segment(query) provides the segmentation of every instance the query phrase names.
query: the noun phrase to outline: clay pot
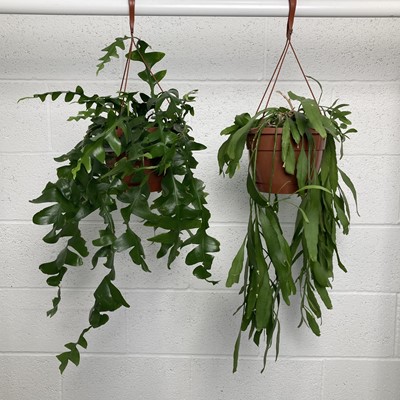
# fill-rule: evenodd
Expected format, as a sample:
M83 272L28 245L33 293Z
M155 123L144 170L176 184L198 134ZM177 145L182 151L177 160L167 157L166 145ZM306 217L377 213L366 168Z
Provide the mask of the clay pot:
M282 160L282 128L267 127L262 130L259 142L256 165L256 184L258 189L262 192L268 192L278 194L293 194L299 189L297 184L296 173L293 175L286 173ZM303 144L308 158L311 157L314 164L314 171L319 171L323 153L325 146L325 140L314 130L310 130L313 136L315 148L313 154L309 154L307 138L303 138L298 145L292 140L296 162L300 154ZM247 137L247 148L252 152L253 143L254 137L258 130L256 128L251 130ZM275 154L274 150L275 136L276 141Z

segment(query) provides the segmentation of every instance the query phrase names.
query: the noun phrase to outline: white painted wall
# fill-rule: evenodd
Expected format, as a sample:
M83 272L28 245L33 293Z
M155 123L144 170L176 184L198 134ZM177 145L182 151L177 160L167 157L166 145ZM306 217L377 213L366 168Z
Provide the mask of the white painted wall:
M115 312L107 326L88 335L89 347L83 356L80 367L69 366L61 378L55 356L67 341L74 340L86 324L88 310L93 302L90 290L99 282L103 270L90 271L89 263L65 278L63 303L59 312L51 321L44 316L54 293L36 267L53 256L56 250L40 241L47 227L33 226L30 221L38 206L28 203L54 175L56 164L51 158L69 149L85 131L85 125L64 122L77 109L73 106L28 101L17 104L18 98L51 89L69 89L79 83L90 92L114 93L118 87L122 66L118 61L96 78L95 67L101 49L115 37L128 32L127 17L4 16L0 15L0 400L129 400L235 400L264 398L274 400L398 400L400 396L400 182L400 52L399 19L298 19L295 25L294 42L307 73L323 81L326 103L338 96L352 106L354 123L360 132L347 147L348 156L342 164L358 187L361 217L354 216L350 237L339 240L349 273L337 272L332 294L334 310L325 312L321 338L316 338L304 328L297 329L298 310L282 311L281 359L276 363L271 359L267 372L261 375L261 356L255 347L244 342L238 374L231 375L231 353L240 320L231 315L240 302L235 290L226 290L222 284L213 288L193 278L183 262L177 262L171 272L162 263L154 262L151 276L142 273L125 258L119 261L119 281L131 306L129 310ZM139 17L136 34L167 54L168 84L184 91L197 88L199 93L193 126L196 137L209 146L200 156L199 176L207 182L210 208L213 214L212 231L222 242L222 250L215 260L214 275L224 281L232 258L244 232L248 212L243 169L233 182L218 176L216 153L221 140L218 132L230 123L236 113L254 110L284 42L285 20L256 18L159 18ZM290 56L279 89L308 93ZM84 225L88 234L97 227L94 222ZM288 210L284 216L288 221L293 212Z

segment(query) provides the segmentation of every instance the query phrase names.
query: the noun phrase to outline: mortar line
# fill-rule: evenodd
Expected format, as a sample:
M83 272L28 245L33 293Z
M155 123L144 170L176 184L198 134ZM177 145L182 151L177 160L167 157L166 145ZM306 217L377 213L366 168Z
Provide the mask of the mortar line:
M22 78L18 77L16 78L0 78L0 83L6 83L10 82L17 83L24 83L28 82L33 83L42 83L47 82L52 83L56 82L65 83L71 83L76 84L78 81L82 83L106 83L115 84L120 81L113 79L96 79L94 78L90 79L79 77L71 79L65 78L42 79L36 78L32 79L28 78ZM265 79L249 78L251 79L237 78L221 78L215 79L211 78L197 79L189 79L191 78L180 79L174 78L176 79L164 79L164 81L172 84L177 83L206 83L204 84L212 83L212 84L216 83L229 84L233 82L236 83L244 83L263 84ZM323 83L347 83L364 84L366 83L379 84L400 83L400 79L394 78L395 79L380 80L372 79L368 80L348 79L326 79L320 81ZM290 80L280 80L281 83L295 84L305 82L300 79L292 79ZM130 83L141 83L140 79L130 79Z
M126 293L170 293L174 294L177 293L188 293L193 294L197 293L224 294L237 294L239 290L223 288L219 289L187 288L132 288L120 286L119 289ZM357 291L335 290L328 292L333 295L358 296L391 296L389 297L397 296L397 292L390 292L384 291L380 292L368 291ZM34 291L51 292L55 289L51 287L41 287L37 286L31 287L4 287L0 286L0 292L13 291ZM75 288L77 287L62 287L62 291L73 293L80 292L84 293L88 292L91 293L97 287L93 286L94 287Z
M360 228L377 229L382 228L395 229L399 228L400 221L396 222L390 223L360 223L352 222L350 228ZM248 222L242 221L216 221L218 220L210 222L210 227L246 227ZM22 219L20 220L16 219L12 220L4 219L0 219L0 225L4 224L5 225L25 225L30 224L33 226L35 226L30 219ZM88 220L86 221L80 221L81 226L98 226L103 224L103 221ZM281 223L281 227L290 227L294 226L294 223L288 222ZM132 226L143 226L139 220L138 222L132 222ZM116 222L123 224L123 221L118 219Z
M182 353L178 354L174 353L151 353L97 352L86 351L81 353L81 358L101 358L105 357L114 358L122 358L126 357L131 358L160 358L183 359L187 359L191 357L194 359L211 359L232 360L232 354L210 353L205 354L189 353ZM331 356L327 355L315 356L307 356L279 355L278 362L280 360L291 361L317 361L319 362L327 360L332 361L340 361L344 360L349 361L400 362L400 358L391 358L379 356L375 357L367 356ZM0 357L4 356L8 357L12 356L25 357L33 356L42 357L51 357L56 356L59 352L23 352L13 351L1 352L0 350ZM240 359L244 360L257 361L262 360L262 355L241 355ZM268 356L267 359L270 362L275 362L275 356Z

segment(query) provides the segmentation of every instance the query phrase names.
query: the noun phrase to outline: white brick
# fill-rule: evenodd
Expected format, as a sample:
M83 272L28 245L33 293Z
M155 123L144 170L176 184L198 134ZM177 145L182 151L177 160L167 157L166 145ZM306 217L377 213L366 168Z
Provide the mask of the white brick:
M38 197L48 181L54 179L56 175L55 170L60 164L56 163L49 154L41 155L7 155L5 154L1 156L2 168L0 175L0 185L1 189L0 196L0 220L31 220L34 213L40 210L40 205L29 204L29 200Z
M320 300L323 317L323 323L321 327L321 337L316 337L306 326L296 329L300 319L298 301L294 301L290 309L282 306L280 318L282 325L280 347L280 354L287 356L310 356L321 357L325 356L338 357L391 357L394 351L395 314L396 300L395 295L379 295L345 294L333 293L331 297L333 306L333 310L326 310Z
M368 154L372 155L387 154L400 155L400 136L397 128L400 124L400 115L398 112L398 106L400 102L400 86L398 82L379 82L374 83L362 82L356 83L342 83L334 86L334 97L340 99L340 103L350 104L348 108L352 113L349 118L352 120L354 128L358 130L357 134L351 135L351 139L345 143L345 154L360 154L364 155Z
M398 400L400 391L400 380L398 379L400 372L400 360L326 360L324 367L323 400L343 400L352 399L375 400Z
M398 22L396 18L377 18L373 19L355 18L297 18L295 22L292 42L304 69L306 74L321 80L394 80L399 79L399 54L397 50L398 44L393 38L398 28ZM286 18L267 18L266 23L266 68L267 78L271 75L285 44L286 36ZM281 75L283 79L293 80L303 78L290 49Z
M237 79L260 79L262 76L264 60L264 34L265 30L263 18L216 18L194 17L168 17L164 18L144 17L138 17L135 33L150 44L154 50L166 52L166 56L163 63L157 64L168 69L168 79L222 80Z
M0 111L2 118L2 122L0 128L0 152L48 151L50 147L49 144L49 128L46 105L39 109L36 103L39 100L25 100L18 103L18 100L24 97L30 96L34 93L47 91L45 84L21 82L17 83L11 82L2 82L0 85L0 98L2 99L0 105Z
M286 360L280 360L276 363L272 360L268 360L267 368L263 374L258 373L262 367L262 360L240 360L237 373L232 374L232 361L225 359L195 359L193 361L192 373L193 379L191 400L198 400L210 399L215 400L251 399L264 398L279 400L297 399L320 400L322 363L318 361ZM297 397L300 393L302 397Z
M58 368L58 362L55 357L39 356L30 355L28 356L12 356L0 355L0 398L6 400L30 400L34 399L49 400L61 400L61 380Z
M88 326L88 318L90 309L94 303L93 295L89 292L66 291L62 292L62 300L60 304L58 313L52 318L46 317L46 311L51 308L51 299L57 294L55 290L13 290L0 290L0 298L2 306L0 313L0 318L2 329L0 333L0 351L37 352L54 352L59 353L65 350L63 346L65 343L77 340L82 330ZM89 344L88 351L93 352L126 352L126 321L124 309L120 309L110 315L110 321L103 327L91 331L85 336Z
M396 333L395 340L396 338L395 345L395 353L397 357L400 357L400 295L398 295L397 298L397 313L396 320L397 318L396 327Z
M65 371L63 385L63 400L101 400L115 397L119 400L137 399L144 400L153 400L159 398L166 400L190 400L190 359L167 358L107 357L87 357L83 358L78 370L72 366Z
M125 22L127 18L119 17L61 16L42 16L0 15L0 24L2 30L0 44L0 51L3 56L3 61L0 67L0 77L8 79L73 79L77 78L95 79L97 61L102 55L101 50L114 40L114 38L122 35L121 23ZM115 60L101 72L100 79L108 79L121 75L121 61Z
M356 216L354 202L349 191L347 196L352 210L353 222L358 223L383 224L398 223L400 197L399 180L397 173L400 163L400 156L350 156L343 159L339 166L349 175L352 180L357 191L359 206L360 217Z
M2 224L0 227L0 244L1 242L0 253L1 264L0 273L0 287L34 287L43 286L46 278L38 269L39 263L50 260L51 256L55 258L54 252L48 251L47 246L41 242L41 238L47 233L46 227L40 227L29 224Z
M233 313L241 303L242 298L235 293L189 292L141 292L128 295L127 299L135 311L128 313L128 352L138 354L220 354L231 355L240 325L240 316L232 317ZM243 355L254 354L258 353L257 347L244 343L241 350Z
M400 226L372 227L366 228L358 225L351 227L349 236L339 235L338 240L338 246L342 261L348 269L348 273L344 273L337 268L333 285L335 290L346 291L394 292L400 292L400 277L398 269L400 264L400 256L398 246L400 242ZM353 217L355 221L357 217Z

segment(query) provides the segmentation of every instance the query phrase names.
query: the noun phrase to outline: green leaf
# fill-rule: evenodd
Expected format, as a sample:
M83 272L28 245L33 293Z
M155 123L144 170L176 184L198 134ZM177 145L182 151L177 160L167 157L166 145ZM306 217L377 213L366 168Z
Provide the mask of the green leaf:
M241 335L241 331L239 331L239 333L235 343L233 357L233 373L237 372L239 354L240 346Z
M60 205L56 204L55 204L40 211L33 216L33 223L39 225L46 225L55 223L60 215L61 215L61 209Z
M312 99L305 99L301 101L306 116L309 120L312 127L319 133L322 138L326 138L327 134L322 120L322 115L319 108L318 104Z
M327 309L332 309L332 304L328 293L326 287L321 286L317 283L315 283L315 287L320 297Z
M121 252L126 250L136 245L136 237L134 233L129 229L127 229L125 233L124 233L114 241L113 245L114 249L118 252Z
M231 287L234 283L238 283L240 278L241 273L243 268L244 258L244 253L246 241L246 239L245 239L242 244L238 252L234 258L231 267L229 271L228 276L226 283L226 287Z
M193 275L199 279L206 279L212 276L211 275L211 274L205 267L201 266L197 266L193 271Z
M264 196L260 193L255 184L254 179L249 171L248 175L247 176L247 190L250 196L255 202L257 204L261 206L267 206L268 202Z
M123 297L121 293L112 283L109 276L107 275L100 284L94 293L94 296L98 305L98 311L102 312L109 311L114 311L121 307L121 306L130 307Z
M320 336L320 330L318 325L314 317L307 311L306 312L306 316L308 324L312 331L316 336Z
M349 177L340 169L339 170L340 174L342 179L345 184L350 190L353 196L355 202L357 215L360 215L358 210L358 206L357 193L355 188L354 185Z
M306 184L308 175L308 160L306 154L304 150L304 146L302 146L300 152L297 162L296 171L296 176L299 188L303 188Z
M266 329L270 321L273 314L273 292L270 285L268 272L263 275L256 305L256 324L257 330Z
M317 300L311 287L309 286L307 286L307 298L310 308L317 318L321 318L321 310Z
M320 195L318 191L314 190L310 192L310 198L308 203L307 203L304 211L306 212L309 222L309 223L304 224L304 237L306 244L307 249L310 260L316 262L318 254L318 245L319 225L319 221L321 209L320 200Z
M282 129L282 159L283 163L286 163L287 157L289 152L289 148L293 145L291 145L290 136L290 124L288 118L286 118Z
M117 136L117 135L113 125L112 128L113 129L110 129L108 133L104 138L110 146L114 153L118 156L121 154L121 142Z
M287 150L287 154L284 165L286 173L291 174L289 175L294 175L295 172L296 162L294 150L292 145L291 142Z
M318 185L307 185L300 188L296 191L296 193L311 189L321 190L330 194L332 194L332 192L326 188L322 186Z

